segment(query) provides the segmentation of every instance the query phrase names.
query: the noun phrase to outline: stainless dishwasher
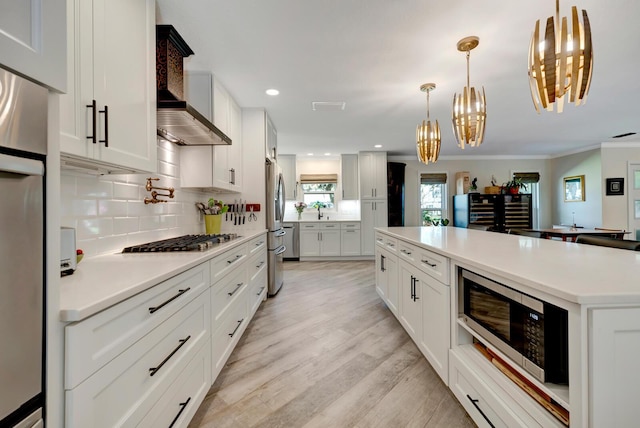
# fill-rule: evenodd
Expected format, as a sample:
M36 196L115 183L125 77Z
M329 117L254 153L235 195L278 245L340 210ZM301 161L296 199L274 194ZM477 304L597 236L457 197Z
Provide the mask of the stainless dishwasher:
M298 227L299 223L295 222L290 223L283 223L283 227L286 231L286 235L284 237L284 244L286 248L283 257L285 261L299 261L299 238Z

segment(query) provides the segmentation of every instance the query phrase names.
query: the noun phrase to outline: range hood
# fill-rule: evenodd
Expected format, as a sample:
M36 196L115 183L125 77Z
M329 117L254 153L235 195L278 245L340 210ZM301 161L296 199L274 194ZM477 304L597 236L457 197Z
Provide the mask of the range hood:
M183 65L183 58L192 55L193 52L172 25L156 25L156 40L157 102L157 134L170 142L180 145L231 145L233 141L210 121L191 106L184 100Z

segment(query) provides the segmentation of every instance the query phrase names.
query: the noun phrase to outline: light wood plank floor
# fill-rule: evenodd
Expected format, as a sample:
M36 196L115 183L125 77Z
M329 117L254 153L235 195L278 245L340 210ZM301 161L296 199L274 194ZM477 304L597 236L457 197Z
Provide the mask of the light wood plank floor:
M243 428L250 427L324 428L332 427L471 427L475 425L375 292L374 263L369 261L345 262L285 262L285 283L278 295L262 304L195 416L189 427Z

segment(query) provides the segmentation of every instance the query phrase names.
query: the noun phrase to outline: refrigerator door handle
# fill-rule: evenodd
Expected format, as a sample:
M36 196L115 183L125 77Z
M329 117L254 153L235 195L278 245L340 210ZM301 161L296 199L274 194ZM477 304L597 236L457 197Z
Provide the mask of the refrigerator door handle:
M286 235L287 233L285 229L280 229L282 230L277 231L275 234L276 237L280 237Z
M279 255L285 252L286 250L286 246L282 245L279 249L275 250L275 255Z
M44 164L40 161L24 158L20 158L13 156L2 154L0 154L0 171L24 175L40 176L44 176Z

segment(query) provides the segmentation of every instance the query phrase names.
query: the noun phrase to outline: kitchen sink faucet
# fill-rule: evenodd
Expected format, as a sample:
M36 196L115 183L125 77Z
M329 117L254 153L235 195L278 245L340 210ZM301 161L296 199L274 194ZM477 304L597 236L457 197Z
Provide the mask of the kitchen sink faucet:
M321 208L322 207L318 206L318 220L322 220L320 219L324 216L321 212Z

